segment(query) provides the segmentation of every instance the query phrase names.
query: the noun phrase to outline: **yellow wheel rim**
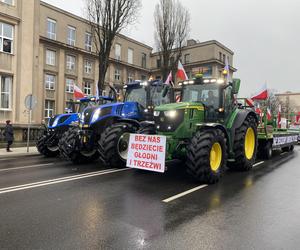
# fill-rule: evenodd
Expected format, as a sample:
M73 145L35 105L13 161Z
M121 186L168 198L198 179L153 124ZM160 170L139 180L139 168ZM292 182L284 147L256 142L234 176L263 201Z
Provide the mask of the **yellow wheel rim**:
M221 163L222 159L222 149L220 143L216 142L217 143L214 143L211 149L210 154L210 164L211 170L216 171L220 168Z
M252 159L254 153L255 147L255 133L252 127L249 127L246 132L245 141L245 145L244 147L245 151L245 155L248 160Z

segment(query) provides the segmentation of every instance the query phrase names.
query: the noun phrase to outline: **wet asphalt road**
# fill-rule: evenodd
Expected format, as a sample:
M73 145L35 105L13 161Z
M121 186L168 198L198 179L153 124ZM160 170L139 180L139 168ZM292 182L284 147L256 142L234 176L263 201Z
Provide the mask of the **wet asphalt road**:
M249 172L227 172L219 184L207 186L194 182L186 175L181 163L171 163L167 173L161 174L128 169L106 169L96 164L75 167L71 164L60 159L48 159L38 156L0 158L0 249L299 249L300 243L300 145L291 153L282 154L278 152L270 161L259 163ZM181 197L175 196L195 188L198 189Z

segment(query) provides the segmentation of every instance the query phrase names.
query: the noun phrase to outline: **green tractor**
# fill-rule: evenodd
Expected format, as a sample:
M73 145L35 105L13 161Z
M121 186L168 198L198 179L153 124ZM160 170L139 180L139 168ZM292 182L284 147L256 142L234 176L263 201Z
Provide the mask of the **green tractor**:
M240 86L240 79L235 79L227 84L224 80L220 79L204 78L201 76L189 81L185 81L179 84L181 87L181 102L162 105L155 108L154 115L155 125L157 134L166 136L167 140L166 151L166 160L180 159L186 162L186 166L188 173L198 181L206 183L214 183L219 180L227 165L230 169L246 171L251 169L255 161L258 143L257 134L258 117L252 109L238 105L236 99Z

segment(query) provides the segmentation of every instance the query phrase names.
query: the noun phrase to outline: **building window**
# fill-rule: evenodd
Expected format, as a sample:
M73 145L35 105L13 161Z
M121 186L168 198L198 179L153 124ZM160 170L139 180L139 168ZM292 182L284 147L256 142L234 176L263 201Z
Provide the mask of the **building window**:
M75 46L76 34L76 28L69 26L68 27L67 40L67 44L73 46Z
M74 71L75 70L75 66L76 60L75 56L67 55L66 58L66 69L72 71Z
M130 49L129 47L128 52L128 62L129 64L133 64L133 49Z
M157 59L157 68L161 68L161 59Z
M142 53L141 67L142 66L144 68L146 68L146 61L147 55L144 53Z
M226 58L225 60L226 57L224 53L223 55L223 62L225 63Z
M0 0L0 2L1 2L5 3L9 5L13 5L13 0Z
M46 74L45 77L45 88L48 90L54 90L55 88L55 75L50 74Z
M85 49L90 52L92 51L92 37L91 33L86 32L85 35Z
M83 71L87 74L91 74L92 72L92 62L88 60L85 60L84 70L86 71Z
M132 72L128 72L128 78L127 79L128 83L132 82L134 79L134 74Z
M146 75L141 75L141 80L146 80Z
M47 20L47 36L49 39L56 40L56 21L49 18Z
M1 23L0 21L0 51L3 52L9 53L13 53L13 26L5 23Z
M56 52L51 50L48 50L47 48L46 53L46 64L48 65L55 66L56 60Z
M227 60L228 64L230 64L229 57L230 56L227 56Z
M117 60L121 60L121 45L119 44L115 44L115 59Z
M0 109L11 109L12 97L12 77L8 76L1 76L0 74Z
M184 58L185 64L190 63L190 54L185 54Z
M66 81L66 92L69 93L74 93L74 86L75 82L74 79L71 79L67 78Z
M45 118L51 118L54 114L54 112L55 102L51 100L45 100Z
M121 77L121 74L120 69L116 68L115 71L115 79L116 81L120 81Z
M85 82L84 85L84 94L89 95L93 94L92 93L91 84L90 82Z
M222 61L222 54L223 53L219 52L219 60Z

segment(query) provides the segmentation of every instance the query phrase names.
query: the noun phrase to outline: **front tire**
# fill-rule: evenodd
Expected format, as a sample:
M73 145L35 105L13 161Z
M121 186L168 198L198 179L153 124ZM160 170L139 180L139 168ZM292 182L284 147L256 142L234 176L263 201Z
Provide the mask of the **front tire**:
M211 184L218 182L226 168L227 158L227 153L226 138L224 134L221 130L215 129L217 130L210 130L199 132L193 137L187 149L187 162L186 164L188 173L199 182Z
M57 149L53 147L54 148L48 148L47 144L46 146L46 141L48 140L48 136L46 135L42 135L38 140L36 144L36 145L38 152L47 157L55 157L59 155L59 150L57 146Z
M135 126L129 123L125 123L116 123L111 125L105 129L101 135L100 139L98 143L98 149L100 156L101 161L104 165L111 166L119 168L126 167L127 153L128 152L129 136L130 133L136 133L137 129Z
M254 163L256 158L258 141L257 136L257 123L254 117L248 116L243 123L236 131L234 140L233 151L235 154L235 162L232 162L228 167L235 170L243 171L247 171L252 169Z

